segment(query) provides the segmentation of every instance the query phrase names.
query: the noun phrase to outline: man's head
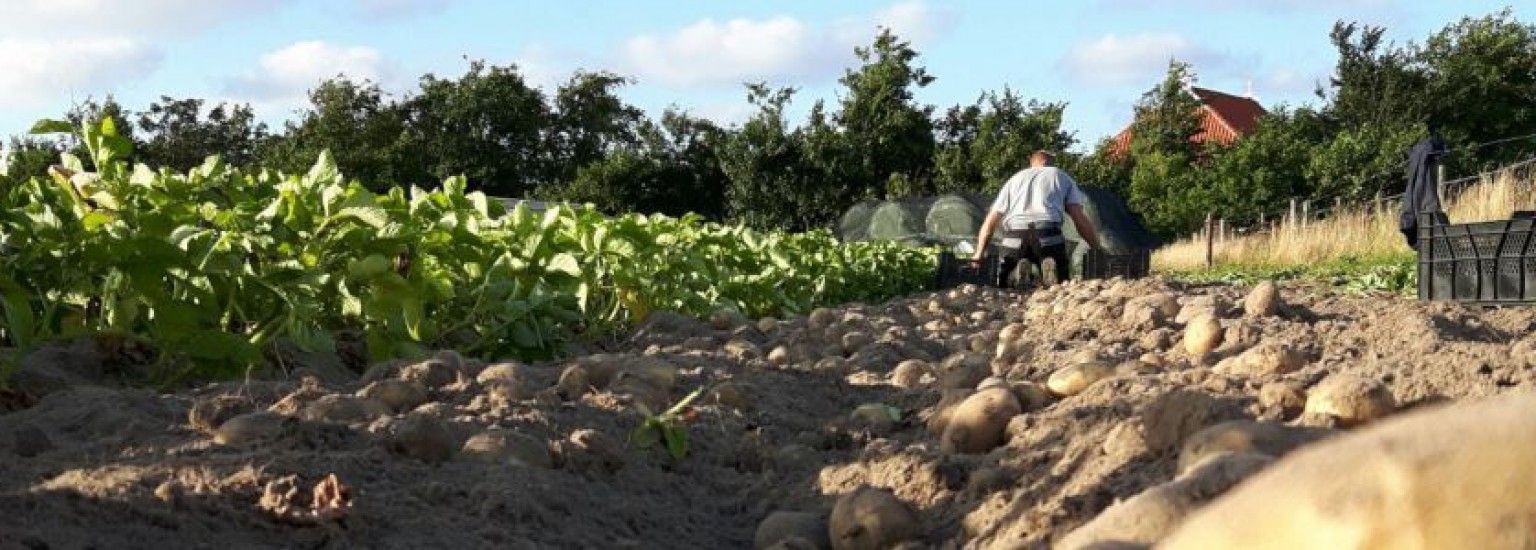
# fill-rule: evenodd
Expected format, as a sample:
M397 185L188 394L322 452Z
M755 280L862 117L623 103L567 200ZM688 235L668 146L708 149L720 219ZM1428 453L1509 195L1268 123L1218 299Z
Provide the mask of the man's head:
M1051 166L1053 161L1053 157L1049 152L1042 150L1036 150L1030 157L1030 163L1031 167L1042 167Z

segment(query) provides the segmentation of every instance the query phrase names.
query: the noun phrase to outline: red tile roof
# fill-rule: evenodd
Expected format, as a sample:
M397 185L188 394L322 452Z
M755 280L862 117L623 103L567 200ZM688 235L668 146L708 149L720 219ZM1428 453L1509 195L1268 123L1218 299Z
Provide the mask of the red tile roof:
M1202 104L1202 131L1191 138L1193 142L1201 143L1211 140L1218 144L1226 145L1255 130L1261 118L1267 112L1261 105L1251 98L1237 96L1213 90L1192 86L1192 92ZM1129 150L1132 128L1128 126L1113 138L1110 151L1112 155L1120 156Z

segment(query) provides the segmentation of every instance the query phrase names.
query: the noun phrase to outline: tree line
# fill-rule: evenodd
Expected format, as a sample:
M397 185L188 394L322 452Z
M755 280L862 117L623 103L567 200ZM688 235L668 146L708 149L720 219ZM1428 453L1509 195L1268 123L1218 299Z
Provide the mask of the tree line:
M756 82L745 87L752 113L744 122L726 127L673 107L653 118L620 96L630 79L610 72L578 72L549 92L530 84L515 66L475 62L458 78L423 75L416 90L395 98L374 83L336 77L310 90L308 106L278 129L260 123L249 105L209 104L199 99L165 97L136 112L110 100L80 104L67 115L72 121L116 117L119 128L131 129L137 161L186 171L214 154L233 164L302 172L326 149L346 174L374 188L433 184L456 174L490 195L590 203L606 212L688 213L765 228L800 230L829 226L849 207L861 200L996 190L1037 148L1062 152L1061 164L1081 182L1119 191L1155 232L1167 236L1190 231L1211 211L1239 221L1283 208L1292 197L1341 197L1349 201L1401 190L1403 157L1410 145L1434 129L1454 148L1536 131L1536 26L1521 22L1507 10L1453 22L1421 42L1387 43L1384 28L1339 22L1329 35L1338 55L1332 77L1317 86L1314 106L1273 106L1254 132L1228 146L1192 142L1200 127L1198 101L1188 89L1198 79L1189 64L1171 60L1167 74L1136 102L1130 147L1116 155L1107 139L1083 153L1068 153L1078 139L1061 125L1067 104L1026 99L1012 89L982 92L975 101L941 110L916 100L913 93L935 81L909 43L886 30L856 52L858 63L844 71L835 101L816 100L798 124L786 113L797 91ZM20 135L10 140L12 174L41 174L60 152L78 144ZM1464 173L1530 153L1534 140L1457 153L1448 160L1451 173Z

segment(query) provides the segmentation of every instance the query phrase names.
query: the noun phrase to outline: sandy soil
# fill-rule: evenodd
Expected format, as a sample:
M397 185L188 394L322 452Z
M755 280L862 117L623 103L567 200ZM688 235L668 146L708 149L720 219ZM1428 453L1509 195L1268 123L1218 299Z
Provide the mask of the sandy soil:
M1384 385L1401 408L1516 391L1536 384L1536 308L1485 310L1381 296L1350 296L1312 287L1282 286L1283 303L1273 315L1244 314L1245 287L1182 287L1147 281L1074 283L1031 295L976 289L920 295L882 305L856 305L778 322L720 319L722 328L661 313L629 338L568 361L529 365L483 362L446 352L426 362L376 364L357 376L333 361L308 361L305 368L275 379L220 383L162 394L113 382L132 370L133 346L91 339L32 353L0 403L0 548L277 547L751 548L759 522L774 511L805 511L825 519L838 496L866 484L887 489L918 513L921 535L911 547L1046 548L1114 503L1176 476L1181 442L1200 429L1235 418L1345 429L1332 419L1300 414L1297 403L1259 397L1287 384L1301 395L1332 374L1349 373ZM1009 422L1005 444L984 454L945 453L925 425L948 390L950 401L989 374L1041 385L1059 368L1087 361L1112 367L1113 375L1070 397L1052 398ZM689 457L674 461L661 448L632 446L629 434L643 421L637 402L657 411L701 385L712 388L688 415ZM1202 311L1218 314L1225 336L1214 353L1192 358L1181 344L1182 322ZM1240 365L1234 357L1262 342L1287 345L1301 360L1286 367ZM892 385L890 372L905 359L924 362L912 389ZM996 359L998 332L1015 321L1025 326L1009 358ZM871 402L898 408L900 421L873 421L852 412ZM1164 292L1176 300L1168 312L1148 313L1141 301ZM585 381L560 375L570 365L582 365Z

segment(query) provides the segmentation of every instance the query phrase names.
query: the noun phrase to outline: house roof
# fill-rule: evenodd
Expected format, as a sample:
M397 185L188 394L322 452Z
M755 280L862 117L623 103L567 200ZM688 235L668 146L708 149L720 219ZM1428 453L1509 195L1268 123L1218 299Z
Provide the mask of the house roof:
M1198 87L1191 87L1191 92L1202 104L1201 132L1192 137L1192 141L1203 143L1209 141L1224 145L1232 143L1242 136L1254 131L1267 111L1254 99ZM1114 137L1110 153L1117 155L1123 154L1129 150L1131 138L1131 125L1128 126Z

